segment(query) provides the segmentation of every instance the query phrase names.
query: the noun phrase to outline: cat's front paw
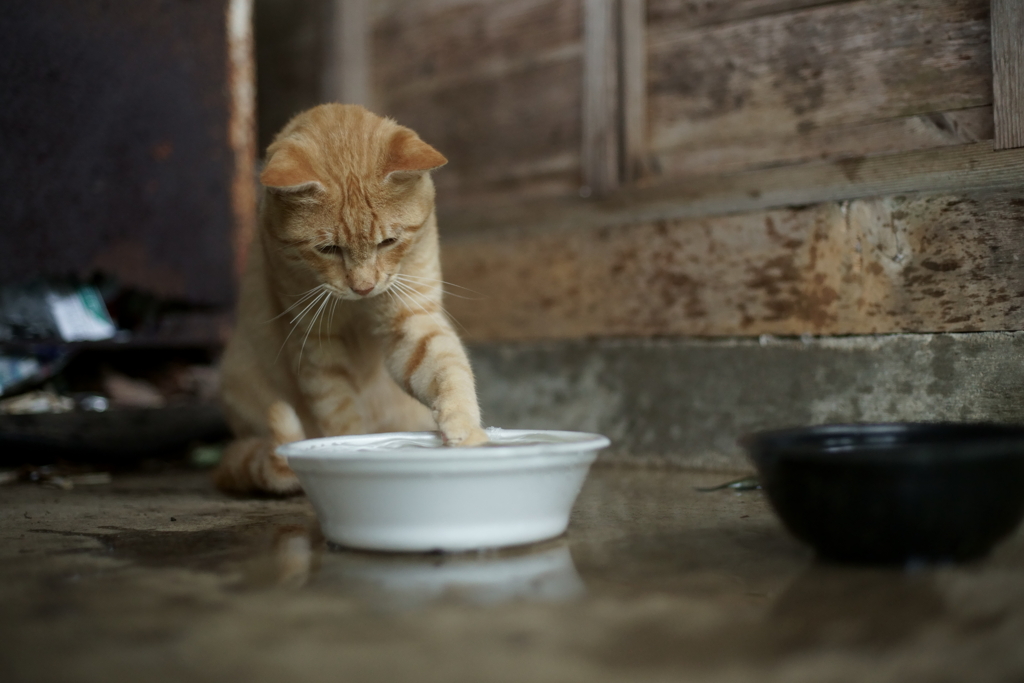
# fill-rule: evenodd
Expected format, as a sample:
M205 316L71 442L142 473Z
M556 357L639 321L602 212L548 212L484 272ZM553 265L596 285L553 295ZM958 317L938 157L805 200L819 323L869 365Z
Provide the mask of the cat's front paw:
M479 425L466 418L453 418L445 421L439 425L446 446L464 447L480 445L489 442L487 434Z

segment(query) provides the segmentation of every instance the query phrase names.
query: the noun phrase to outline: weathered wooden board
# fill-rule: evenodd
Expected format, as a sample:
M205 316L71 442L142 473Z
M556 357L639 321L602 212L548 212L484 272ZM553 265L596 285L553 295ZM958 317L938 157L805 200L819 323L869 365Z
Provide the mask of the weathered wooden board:
M322 92L326 101L372 106L370 82L371 42L370 32L372 26L369 9L370 0L333 0L327 54L323 77Z
M581 151L581 173L586 195L604 195L620 185L621 100L619 86L620 42L618 36L618 3L614 0L584 0L584 34L583 85L581 119L582 144Z
M658 175L675 176L729 172L822 160L835 160L959 145L994 139L992 107L984 106L949 112L937 112L868 123L815 129L808 132L749 138L713 143L703 147L695 145L685 148L675 148L651 155L646 167Z
M636 222L733 213L822 202L916 192L956 192L1021 187L1024 176L1024 149L993 152L991 141L972 144L876 157L842 159L834 162L813 163L728 174L701 176L684 176L620 190L600 202L565 198L482 207L441 205L441 224L448 235L497 228L540 231L621 225Z
M489 192L505 197L542 196L550 192L543 189L545 183L554 183L554 194L574 193L578 190L579 176L581 70L579 59L546 64L499 79L487 79L391 101L386 111L400 123L411 127L449 159L449 164L435 175L441 201L478 201Z
M452 228L499 223L613 224L637 206L636 220L727 212L895 192L956 189L963 165L977 162L978 151L925 157L922 172L909 165L923 158L897 154L992 139L988 3L984 0L945 0L908 4L898 0L816 2L809 0L747 0L692 3L651 0L647 5L648 101L631 93L625 100L648 110L646 141L636 142L636 124L623 129L634 138L623 150L629 158L622 177L634 178L639 168L652 177L597 205L580 205L582 120L585 98L581 1L515 0L509 2L434 0L380 14L375 27L375 90L383 111L415 129L450 158L452 164L438 175L439 204L452 220ZM857 157L894 154L895 158L863 163ZM882 181L867 180L872 168L881 168ZM533 200L555 199L555 205L539 206ZM738 174L763 168L765 175ZM791 169L772 169L789 164L807 164ZM814 162L838 160L824 168ZM941 167L936 181L933 160Z
M499 5L508 0L416 0L412 3L408 0L373 0L370 7L372 17L377 20L387 19L400 12L406 16L427 15L465 5Z
M995 142L996 149L1024 147L1024 4L1017 0L992 0L992 25L995 125L996 129Z
M920 114L991 105L992 99L989 12L988 0L942 0L908 3L903 0L864 0L810 8L743 21L693 29L658 31L656 23L648 27L648 75L650 144L655 153L674 148L703 150L761 138L810 134L821 128L867 123Z
M697 3L692 0L647 0L646 16L648 24L660 31L671 31L736 21L812 7L850 1L852 0L705 0Z
M581 157L582 194L586 196L602 196L624 184L644 177L647 158L646 125L646 61L644 0L584 0L583 105L581 115L582 144Z
M374 80L385 99L410 87L444 87L453 78L465 74L471 77L492 77L496 64L527 69L533 60L545 61L547 53L564 51L567 46L575 46L578 55L582 36L581 0L508 0L501 2L475 2L428 8L409 6L399 8L378 20L374 27Z
M446 303L471 340L515 340L596 336L846 334L1023 329L1024 322L1024 190L968 195L894 196L711 218L656 222L615 228L570 230L554 233L488 233L444 241L445 279L480 293L477 299L450 298Z
M509 2L437 3L428 11L420 6L409 12L396 11L377 21L374 32L374 89L382 113L395 117L399 123L410 127L449 158L449 164L435 175L440 202L456 207L468 204L485 205L513 198L577 195L580 183L582 68L581 11L580 1L516 0Z
M619 24L621 64L619 69L622 118L622 179L626 184L644 176L647 155L646 126L646 69L646 47L645 0L620 0Z

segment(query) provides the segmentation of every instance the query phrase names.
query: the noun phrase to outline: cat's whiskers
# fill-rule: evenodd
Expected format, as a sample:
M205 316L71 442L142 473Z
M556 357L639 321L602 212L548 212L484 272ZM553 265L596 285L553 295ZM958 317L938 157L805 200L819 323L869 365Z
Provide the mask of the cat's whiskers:
M325 308L324 314L320 316L320 320L318 324L318 340L321 350L323 349L322 328L325 316L328 318L327 325L327 330L328 338L330 338L332 327L334 313L340 299L330 287L325 288L330 295L329 299L330 303L329 311Z
M476 294L480 294L480 293L469 288L446 281L436 278L430 278L423 276L419 276L406 273L398 273L394 276L404 279L418 280L431 283L438 283L467 291Z
M324 297L328 296L328 292L321 288L319 293L296 317L289 321L290 329L288 334L282 344L275 358L275 363L276 363L292 335L297 327L297 321L301 319L304 315Z
M432 278L427 278L405 274L395 274L393 277L408 284L419 285L424 283L431 284L437 283L464 290L479 296L470 297L454 293L442 286L441 289L445 295L467 300L481 300L485 298L484 296L474 290L441 280Z
M306 291L296 295L284 294L283 296L290 298L298 299L300 301L305 298L315 293L319 290L324 288L326 286L323 284L318 284Z
M315 312L312 319L307 327L307 331L302 343L296 366L296 373L301 369L301 362L306 342L307 342L313 327L317 322L325 308L331 297L329 291L325 289L325 294L328 295L324 298Z
M405 282L397 278L393 281L393 286L399 291L403 292L409 296L424 312L427 312L419 302L423 300L441 305L440 298L435 299L426 294L416 287L424 287L419 283L413 283Z
M323 347L322 339L322 335L323 315L319 315L317 324L318 334L318 342L321 352ZM324 305L328 305L330 302L330 297L324 301Z
M407 308L411 310L410 300L396 287L389 287L389 288L385 290L392 298L396 305ZM430 313L424 310L424 311L429 317Z
M399 280L395 280L393 284L398 292L404 290L417 306L426 314L436 321L438 321L434 314L428 311L419 302L420 298L426 299L427 297L413 288L407 283L404 283ZM435 301L429 299L427 300L435 303L439 306L444 317L457 325L465 332L466 329L455 317L451 315L439 300Z
M333 323L334 315L338 305L342 300L341 298L336 295L333 298L333 302L331 310L328 321L328 336L330 336L331 332L334 328L333 327Z
M385 290L390 294L391 294L406 307L411 308L409 300L402 293L397 286L397 283L392 283L392 286Z
M422 312L436 322L440 322L433 313L427 310L417 299L419 295L406 289L399 283L395 282L392 288L387 291L393 291L396 296L401 299L404 305L410 309L414 306L418 307Z
M393 284L397 292L403 293L409 297L417 307L419 307L422 312L433 317L433 314L429 311L420 303L420 299L426 299L427 297L414 289L407 284L402 282L399 280L395 280Z
M297 301L277 315L265 322L269 323L285 315L296 307L301 305L311 297L312 297L325 286L321 284L314 287L304 293L296 296L300 297ZM288 297L292 295L284 295Z
M307 312L313 308L324 297L329 293L325 290L321 290L321 292L299 313L293 318L289 322L290 325L294 326L301 318L305 316Z

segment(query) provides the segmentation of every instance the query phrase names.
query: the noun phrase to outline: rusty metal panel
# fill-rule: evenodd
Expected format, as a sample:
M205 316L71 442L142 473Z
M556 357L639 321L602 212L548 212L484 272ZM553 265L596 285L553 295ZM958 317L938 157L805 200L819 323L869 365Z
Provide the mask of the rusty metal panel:
M251 36L243 35L242 51L229 56L228 8L241 2L243 33L249 0L6 0L0 24L0 282L18 281L38 275L89 274L99 268L117 276L125 283L198 303L228 305L234 299L237 245L248 232L252 218L252 196L236 180L240 174L252 185L252 111L237 113L238 102L251 95ZM238 79L248 79L248 90L239 91ZM245 48L250 51L249 68L245 70Z

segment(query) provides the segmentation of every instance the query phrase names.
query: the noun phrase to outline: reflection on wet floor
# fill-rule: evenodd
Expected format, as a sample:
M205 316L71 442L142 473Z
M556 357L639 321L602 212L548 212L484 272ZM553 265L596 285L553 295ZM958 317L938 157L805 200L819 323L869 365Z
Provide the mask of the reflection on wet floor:
M896 650L914 640L946 615L944 601L930 576L909 576L899 571L837 567L814 563L769 601L766 610L746 611L745 618L723 620L721 608L725 600L692 602L690 608L717 627L695 632L673 614L664 614L610 632L591 653L605 665L619 669L670 667L675 662L686 661L689 666L705 669L743 664L755 667L820 652L853 651L868 656Z
M488 680L452 678L452 667L462 659L491 656L503 659L540 647L552 672L572 660L586 675L536 680L636 681L659 680L763 681L765 670L777 671L774 680L933 680L950 669L949 680L1014 680L1001 674L1024 671L1024 537L1018 533L986 560L966 565L912 568L864 568L821 563L781 528L759 491L698 493L693 489L723 480L720 475L596 468L585 488L566 536L539 545L478 553L408 555L347 550L327 545L306 500L227 500L209 490L204 479L113 484L108 491L47 492L37 488L9 488L0 504L0 602L0 636L38 657L60 632L64 650L75 649L83 660L104 662L90 640L133 653L131 635L143 624L168 647L200 629L216 658L221 647L253 654L242 633L285 650L306 653L312 641L325 643L319 657L346 642L421 658L425 641L439 654L424 661L437 669L418 680ZM383 658L373 664L393 673L375 680L400 680L401 661ZM890 675L877 677L873 661L890 661ZM837 668L815 669L831 660ZM930 673L909 677L907 669Z
M944 603L930 572L908 573L895 569L849 568L817 562L801 574L774 602L767 618L778 626L775 632L773 645L779 652L839 645L871 649L894 647L912 637L924 627L944 614Z
M573 563L568 544L564 539L525 548L454 554L413 554L379 553L350 550L327 543L316 526L282 525L273 530L273 548L270 559L274 569L274 584L292 588L309 587L337 592L375 605L396 608L411 608L435 601L448 601L492 606L511 600L557 601L578 597L586 591ZM253 585L260 583L259 562L251 567L246 583Z
M274 531L275 539L273 551L273 558L276 571L276 583L284 587L299 588L308 584L311 574L316 571L320 563L319 555L323 552L322 536L314 541L315 536L319 536L318 530L292 525L279 527Z
M85 551L149 566L176 566L238 575L236 589L253 590L277 586L296 589L308 586L388 608L412 608L437 600L491 606L512 600L558 601L579 597L585 592L565 538L527 547L456 554L413 554L379 553L350 550L327 543L314 520L303 523L266 524L262 523L202 531L137 531L110 527L103 533L62 533L99 540L100 547Z
M562 541L542 547L515 552L449 555L432 558L423 556L405 557L380 554L341 551L328 555L314 580L317 587L337 588L384 606L403 608L421 606L431 601L445 600L480 605L495 605L514 600L543 601L559 601L579 597L585 593L585 588L576 570L567 543Z

